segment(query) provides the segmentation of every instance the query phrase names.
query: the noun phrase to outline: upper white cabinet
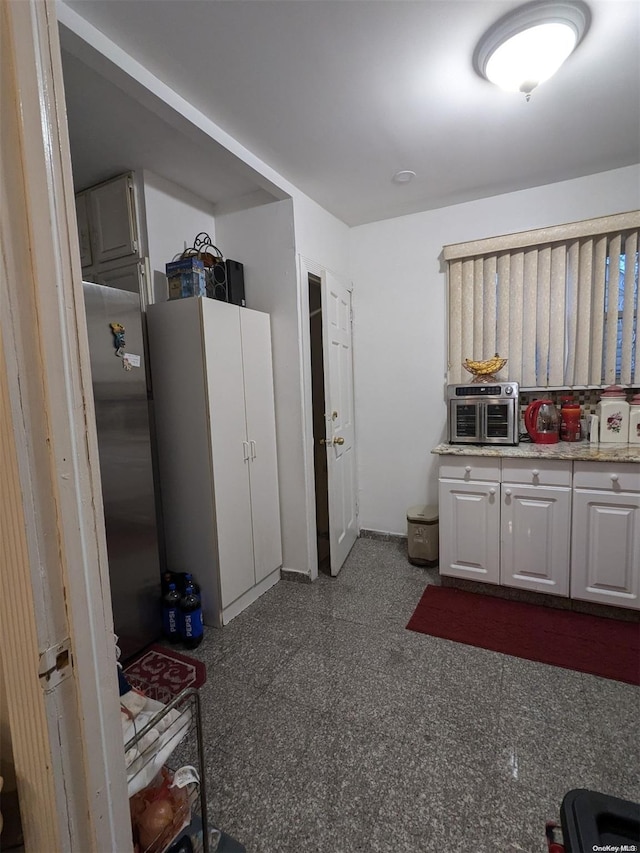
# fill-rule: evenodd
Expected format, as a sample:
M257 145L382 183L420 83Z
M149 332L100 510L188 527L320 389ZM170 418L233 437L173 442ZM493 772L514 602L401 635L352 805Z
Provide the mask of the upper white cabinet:
M146 259L129 261L123 265L121 261L112 265L106 264L102 265L91 273L91 281L119 289L142 294L144 299L148 290L146 286L148 275Z
M571 576L571 595L575 598L626 607L640 609L640 466L632 464L616 464L576 462L574 473L574 492Z
M91 240L89 220L88 201L87 192L82 192L75 195L75 202L81 263L83 269L92 265L93 259L91 248Z
M140 252L134 182L132 173L126 173L108 181L90 188L76 195L76 209L82 266L83 270L88 267L94 267L121 259L139 256Z
M168 563L171 569L193 572L202 588L204 622L218 627L227 623L279 579L282 559L270 326L270 315L207 298L189 298L154 304L148 307L149 344L158 448L161 492Z

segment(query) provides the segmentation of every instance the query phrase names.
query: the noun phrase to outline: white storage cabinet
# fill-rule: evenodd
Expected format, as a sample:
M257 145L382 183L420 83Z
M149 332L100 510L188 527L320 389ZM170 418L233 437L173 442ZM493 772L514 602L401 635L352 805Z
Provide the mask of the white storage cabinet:
M107 276L111 269L130 263L141 257L138 216L135 191L134 174L129 172L76 194L75 199L80 253L84 279L102 283L100 274L103 270Z
M578 599L636 609L640 609L640 465L631 463L578 462L574 463L573 531L571 573L571 596Z
M455 577L498 584L500 580L500 460L470 457L460 458L447 457L440 465L439 496L439 522L440 574Z
M501 530L500 581L501 585L565 596L569 595L572 462L506 458L502 460L501 485Z
M219 627L227 623L279 579L282 560L270 327L270 315L211 299L193 297L148 306L149 346L158 446L160 481L168 563L171 570L193 572L202 589L204 623Z

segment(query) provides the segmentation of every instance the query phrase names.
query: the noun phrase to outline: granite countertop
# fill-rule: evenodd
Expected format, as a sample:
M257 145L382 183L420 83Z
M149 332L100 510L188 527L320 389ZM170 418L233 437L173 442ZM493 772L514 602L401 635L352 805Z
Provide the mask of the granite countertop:
M640 463L640 444L611 444L607 443L593 444L586 441L579 442L560 442L548 445L523 442L516 446L494 445L454 445L442 443L433 448L431 452L438 455L473 456L508 458L527 458L559 460L608 462L627 462Z

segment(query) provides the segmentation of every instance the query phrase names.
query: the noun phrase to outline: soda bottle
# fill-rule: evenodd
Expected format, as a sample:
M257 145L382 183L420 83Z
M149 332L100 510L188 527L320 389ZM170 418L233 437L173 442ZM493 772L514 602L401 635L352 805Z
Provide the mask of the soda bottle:
M167 571L162 574L161 579L161 593L163 597L169 592L169 585L172 583L176 584L176 588L178 588L178 578L174 572Z
M203 636L203 627L202 614L200 600L194 590L193 584L189 583L186 588L185 593L180 602L180 633L183 644L188 648L196 648L202 640Z
M190 584L193 588L195 594L200 598L200 588L196 581L193 579L193 575L190 573L185 573L185 580L186 584Z
M163 598L163 632L166 638L172 643L176 643L180 641L179 618L180 606L181 598L180 594L176 589L175 583L169 583L169 590Z
M190 584L193 588L194 593L200 598L200 588L193 578L192 573L185 572L179 574L178 590L185 596L187 587Z

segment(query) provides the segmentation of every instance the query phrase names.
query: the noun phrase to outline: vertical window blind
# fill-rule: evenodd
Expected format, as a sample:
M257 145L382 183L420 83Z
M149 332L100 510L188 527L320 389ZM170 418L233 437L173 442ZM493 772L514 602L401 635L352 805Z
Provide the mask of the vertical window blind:
M638 265L640 210L602 218L448 246L442 250L448 266L448 382L457 383L470 378L462 366L463 359L484 360L498 353L509 360L502 373L525 388L595 386L617 383L640 386L640 333L638 315Z

